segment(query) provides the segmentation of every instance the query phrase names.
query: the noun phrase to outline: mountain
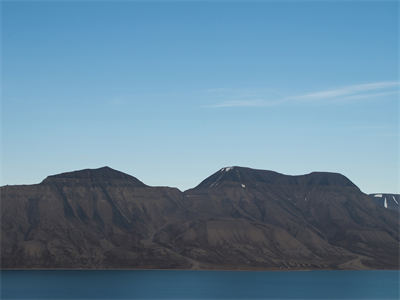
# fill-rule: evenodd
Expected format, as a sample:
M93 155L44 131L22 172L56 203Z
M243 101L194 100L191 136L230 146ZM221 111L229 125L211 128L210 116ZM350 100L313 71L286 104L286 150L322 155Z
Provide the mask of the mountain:
M374 193L376 194L371 194L369 195L374 202L380 206L389 209L391 209L399 211L400 209L399 203L400 201L400 195L398 194L388 194L380 193L382 194Z
M3 268L139 268L224 269L398 269L399 228L397 211L384 208L371 197L362 193L357 186L344 176L336 173L314 172L306 175L290 176L275 172L239 167L226 167L207 178L194 188L183 192L175 188L147 186L134 177L104 166L98 169L89 169L50 176L37 185L1 186L1 263Z
M314 172L306 175L292 176L284 175L273 171L259 170L241 167L225 167L204 180L194 189L214 188L220 185L229 183L234 184L236 183L245 184L255 187L259 185L272 184L276 186L289 185L301 185L309 187L314 186L327 186L350 187L357 188L351 181L341 174L324 172Z
M130 185L140 187L146 187L146 185L134 177L119 171L113 169L108 167L103 167L98 169L86 169L78 171L63 173L55 175L49 176L41 183L46 184L51 184L72 185L92 183L98 183L124 185Z
M177 188L161 187L149 187L132 176L105 167L104 168L66 173L47 177L42 183L35 185L7 186L1 187L2 243L2 266L14 268L88 268L111 267L141 267L148 266L168 268L174 267L177 261L179 266L185 267L186 259L182 259L179 255L155 244L151 241L152 235L168 222L183 219L182 194Z

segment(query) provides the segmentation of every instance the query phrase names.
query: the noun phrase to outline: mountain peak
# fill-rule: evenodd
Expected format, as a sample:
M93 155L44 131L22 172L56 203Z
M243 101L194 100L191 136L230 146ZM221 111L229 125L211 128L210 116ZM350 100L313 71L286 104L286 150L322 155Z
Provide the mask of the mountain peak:
M126 183L133 184L137 186L147 186L136 178L132 176L127 174L111 168L107 166L102 167L94 169L86 169L69 172L67 172L49 176L41 182L43 183L62 182L62 183L73 182L121 182Z
M224 183L231 183L249 186L256 184L296 185L315 186L327 186L356 187L348 178L341 174L328 172L313 172L309 174L301 175L286 175L272 171L266 170L253 169L245 167L233 166L225 167L221 169L201 182L195 189L201 188L214 188Z
M264 177L271 177L280 174L272 171L258 170L245 167L233 166L224 167L212 175L207 178L198 185L195 189L200 188L212 188L217 186L225 182L231 182L243 184L254 184L257 182L264 181L267 179Z

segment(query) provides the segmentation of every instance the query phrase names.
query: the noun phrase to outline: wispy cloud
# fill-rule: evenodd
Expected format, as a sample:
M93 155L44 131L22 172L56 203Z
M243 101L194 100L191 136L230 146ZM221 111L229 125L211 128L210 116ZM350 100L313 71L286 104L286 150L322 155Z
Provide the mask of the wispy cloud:
M356 100L371 98L385 97L386 96L395 95L399 93L399 91L397 90L393 90L391 91L384 92L378 93L368 93L352 95L343 97L336 99L335 98L335 102L345 102L349 101Z
M218 108L229 107L263 107L274 106L290 102L293 103L340 103L353 101L363 99L375 98L398 94L400 83L399 81L387 81L383 82L377 82L354 85L325 90L318 91L297 95L278 98L262 99L234 100L224 101L214 104L208 105L208 107Z
M294 97L292 98L299 100L321 100L326 99L337 98L345 96L361 96L359 95L366 96L372 96L375 94L368 94L369 92L378 90L391 88L399 86L399 82L395 81L389 82L379 82L363 84L348 86L340 88L321 91L306 94Z

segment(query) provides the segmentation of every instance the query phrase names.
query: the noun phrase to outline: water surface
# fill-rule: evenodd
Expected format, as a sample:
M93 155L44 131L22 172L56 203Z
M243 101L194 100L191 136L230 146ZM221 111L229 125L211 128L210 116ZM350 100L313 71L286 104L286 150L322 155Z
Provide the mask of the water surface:
M47 271L1 271L1 299L399 299L399 271L303 271L291 272L251 271L175 271L171 270L103 271Z

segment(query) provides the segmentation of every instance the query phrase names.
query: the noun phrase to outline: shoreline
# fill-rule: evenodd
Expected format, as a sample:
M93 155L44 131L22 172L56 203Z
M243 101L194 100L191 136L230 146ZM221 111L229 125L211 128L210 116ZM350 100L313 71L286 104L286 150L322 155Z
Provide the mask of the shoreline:
M291 270L285 269L286 270L278 269L177 269L171 269L149 268L0 268L0 271L205 271L240 272L301 272L324 271L400 271L400 267L399 269L295 269Z

